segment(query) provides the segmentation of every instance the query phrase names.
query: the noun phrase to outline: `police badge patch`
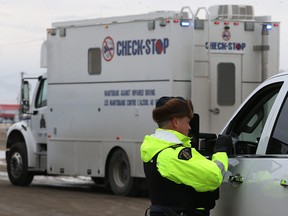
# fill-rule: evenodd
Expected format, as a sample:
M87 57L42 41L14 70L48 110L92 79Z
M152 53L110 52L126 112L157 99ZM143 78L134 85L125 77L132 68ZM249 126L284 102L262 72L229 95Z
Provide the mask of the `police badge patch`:
M192 155L191 148L183 148L179 153L178 155L178 159L184 160L188 160L192 158Z

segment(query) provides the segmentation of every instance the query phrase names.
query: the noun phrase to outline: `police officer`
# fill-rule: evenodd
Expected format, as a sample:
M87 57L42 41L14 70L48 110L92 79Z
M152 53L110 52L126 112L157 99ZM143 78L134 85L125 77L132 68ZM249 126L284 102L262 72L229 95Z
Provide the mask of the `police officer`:
M190 100L186 100L180 97L162 97L156 102L156 107L153 111L153 119L158 125L155 134L145 136L144 140L141 146L141 157L144 163L144 169L149 188L151 201L150 212L150 216L179 215L192 216L197 215L206 216L210 214L210 209L214 208L215 202L219 195L218 187L222 182L223 177L228 168L228 158L226 152L228 146L232 144L231 138L222 136L217 139L215 146L215 152L210 160L200 154L195 148L191 147L190 140L188 133L191 128L189 123L193 116L193 108Z

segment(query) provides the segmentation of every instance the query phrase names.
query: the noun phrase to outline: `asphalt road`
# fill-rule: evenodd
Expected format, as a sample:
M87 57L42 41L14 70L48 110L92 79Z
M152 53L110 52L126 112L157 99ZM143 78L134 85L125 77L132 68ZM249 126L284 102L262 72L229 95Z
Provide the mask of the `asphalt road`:
M0 182L0 190L1 194L0 199L0 216L45 216L49 215L58 216L101 216L144 216L144 213L150 202L147 197L127 197L115 196L105 189L100 187L96 187L93 183L62 183L48 182L51 180L39 180L33 181L32 185L28 187L12 186L9 181L1 179Z
M129 197L115 196L110 191L103 187L96 186L92 181L86 179L81 180L70 177L35 177L32 183L29 187L21 187L11 185L7 177L5 160L3 157L0 161L0 216L84 216L144 216L145 210L151 204L147 194L143 194L138 197ZM3 133L0 137L0 150L5 151L5 139Z

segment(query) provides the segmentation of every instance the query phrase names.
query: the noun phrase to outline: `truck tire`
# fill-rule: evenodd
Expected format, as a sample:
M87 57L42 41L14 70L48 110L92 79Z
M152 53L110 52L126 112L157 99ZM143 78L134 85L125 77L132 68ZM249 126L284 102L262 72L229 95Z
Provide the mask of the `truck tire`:
M13 185L22 186L26 186L30 185L34 177L34 175L28 172L28 167L27 152L26 148L25 143L20 142L12 145L7 155L7 160L6 158L8 176L10 181Z
M129 160L126 154L123 150L119 149L112 154L109 164L108 171L108 175L110 187L114 194L124 196L128 196L135 195L137 191L137 186L136 181L135 179L131 177L131 173Z

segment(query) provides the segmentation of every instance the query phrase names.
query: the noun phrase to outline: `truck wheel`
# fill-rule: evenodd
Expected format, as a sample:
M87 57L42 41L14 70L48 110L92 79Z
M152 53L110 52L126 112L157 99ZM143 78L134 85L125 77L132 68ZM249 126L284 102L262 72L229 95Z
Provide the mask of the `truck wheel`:
M129 162L128 158L126 154L123 150L119 149L113 153L109 163L108 172L108 176L111 189L112 190L114 194L119 195L125 196L130 195L134 195L137 191L135 179L131 177L130 165Z
M9 152L8 153L6 161L7 161L7 168L8 176L10 181L13 185L22 186L26 186L30 185L33 179L34 175L28 172L28 168L27 151L24 143L16 143L14 144L13 144Z

